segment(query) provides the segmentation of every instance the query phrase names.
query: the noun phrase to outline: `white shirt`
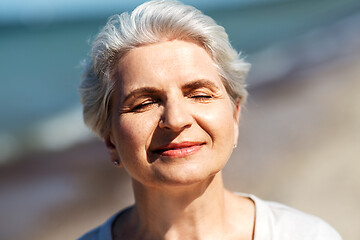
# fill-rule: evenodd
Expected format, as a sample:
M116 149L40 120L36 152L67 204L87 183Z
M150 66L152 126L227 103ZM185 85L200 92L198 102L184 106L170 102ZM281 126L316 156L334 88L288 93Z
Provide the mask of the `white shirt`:
M248 197L254 201L256 210L255 229L254 240L342 240L341 236L328 224L319 218L279 203L262 200L253 195L240 193L243 196ZM115 220L123 211L121 211L108 220L102 225L90 231L77 240L112 240L111 229L112 224Z

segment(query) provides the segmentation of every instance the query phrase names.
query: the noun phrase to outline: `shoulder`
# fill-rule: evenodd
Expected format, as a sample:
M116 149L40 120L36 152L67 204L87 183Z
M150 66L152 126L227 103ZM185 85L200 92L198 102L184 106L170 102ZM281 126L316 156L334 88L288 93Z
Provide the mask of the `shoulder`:
M340 240L342 239L335 229L331 227L328 223L317 217L303 212L280 203L262 200L252 195L247 196L254 201L256 208L255 233L255 240L269 239L280 240L290 239L297 240Z
M80 240L98 240L102 239L100 237L100 228L103 226L100 226L88 232L79 238L77 239Z
M110 218L103 224L93 229L86 233L77 240L112 240L112 225L116 218L120 215L121 215L124 210L123 210L118 213L114 215Z
M334 228L333 228L327 223L318 217L308 214L298 210L279 203L273 202L266 202L273 215L273 219L274 229L277 230L277 235L282 235L285 237L290 237L298 239L326 240L341 240L340 236Z

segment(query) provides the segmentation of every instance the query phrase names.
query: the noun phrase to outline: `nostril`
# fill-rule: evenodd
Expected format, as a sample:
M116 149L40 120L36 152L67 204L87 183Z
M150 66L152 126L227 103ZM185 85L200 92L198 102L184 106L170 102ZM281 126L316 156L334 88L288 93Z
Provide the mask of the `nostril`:
M190 127L193 121L193 117L191 113L189 108L187 107L185 102L183 102L183 98L182 94L181 97L180 97L175 100L174 99L170 101L169 97L163 106L163 111L161 115L161 117L159 121L159 127L163 129L168 129L177 132L181 131L186 128Z
M166 128L166 123L165 125L164 120L162 117L159 122L159 127L162 128Z
M176 116L172 116L171 118L167 117L164 117L159 120L159 127L163 129L168 129L173 131L176 132L182 131L182 130L191 126L192 122L190 118L183 115L178 115Z

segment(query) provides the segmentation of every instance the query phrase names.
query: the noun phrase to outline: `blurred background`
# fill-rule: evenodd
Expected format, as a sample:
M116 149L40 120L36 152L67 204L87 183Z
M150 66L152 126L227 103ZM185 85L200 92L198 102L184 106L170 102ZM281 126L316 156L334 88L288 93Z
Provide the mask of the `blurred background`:
M321 217L335 227L345 239L360 239L358 227L360 223L360 14L360 1L356 0L192 0L182 1L196 6L226 28L232 44L253 64L248 80L250 96L247 106L242 115L239 143L224 171L225 184L233 191L252 193L264 199L278 201ZM132 203L131 184L127 173L112 166L102 142L95 138L83 124L77 89L82 71L81 63L88 53L91 41L110 15L130 10L144 1L46 0L2 0L0 4L0 213L0 239L56 240L75 239L88 230L102 223L115 212Z

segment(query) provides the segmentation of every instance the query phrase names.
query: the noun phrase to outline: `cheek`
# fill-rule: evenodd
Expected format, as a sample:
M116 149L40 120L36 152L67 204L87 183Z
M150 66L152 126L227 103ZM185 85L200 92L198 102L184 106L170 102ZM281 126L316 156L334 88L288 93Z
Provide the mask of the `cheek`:
M120 139L124 141L136 141L136 137L140 137L139 134L141 134L141 133L138 122L137 121L133 121L130 119L128 119L124 118L126 119L121 119L118 121L116 131L118 135L118 139Z
M155 123L154 119L150 119L145 116L123 116L125 117L120 117L116 123L116 127L112 128L115 130L114 136L115 134L118 141L117 144L119 148L125 150L125 152L129 152L128 150L129 148L135 151L146 148L151 138L151 136Z
M213 142L222 145L226 145L230 144L231 148L233 143L234 137L234 128L235 124L233 109L230 104L220 104L216 106L201 114L201 121L204 128L209 134L212 138Z

